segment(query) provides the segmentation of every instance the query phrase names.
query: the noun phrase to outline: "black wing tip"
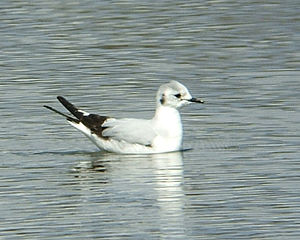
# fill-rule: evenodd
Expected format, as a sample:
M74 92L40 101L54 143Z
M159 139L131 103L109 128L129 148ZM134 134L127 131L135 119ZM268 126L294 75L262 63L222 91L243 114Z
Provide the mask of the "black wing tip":
M66 98L65 98L62 96L57 96L57 99L60 101L58 102L64 103L62 102L67 102Z
M68 121L77 123L77 124L81 123L91 130L91 132L104 139L108 139L108 137L103 136L102 133L105 128L106 127L102 127L102 125L108 118L108 117L95 114L90 114L86 116L81 112L77 109L77 107L72 104L65 99L65 98L61 96L57 96L57 98L62 105L71 113L78 119L76 119L68 115L57 110L52 107L47 105L42 105L46 108L52 111L65 117Z
M73 118L70 116L66 114L59 111L52 107L47 105L44 105L42 106L60 115L65 117L66 119L66 120L77 123L80 123L80 121L74 118Z
M79 120L83 117L83 113L79 111L79 110L76 106L71 103L65 98L61 96L57 96L57 98L62 105L73 115Z
M60 112L52 107L47 105L44 105L42 106L52 111L60 114L61 112ZM61 114L61 115L62 115L63 114Z

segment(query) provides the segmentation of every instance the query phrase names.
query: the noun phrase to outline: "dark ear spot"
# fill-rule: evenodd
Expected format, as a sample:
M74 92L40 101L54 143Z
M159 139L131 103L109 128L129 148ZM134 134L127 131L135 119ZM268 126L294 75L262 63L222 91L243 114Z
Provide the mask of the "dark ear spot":
M165 95L163 93L162 96L160 100L160 103L163 105L165 102Z
M181 98L182 95L179 93L174 95L176 98Z

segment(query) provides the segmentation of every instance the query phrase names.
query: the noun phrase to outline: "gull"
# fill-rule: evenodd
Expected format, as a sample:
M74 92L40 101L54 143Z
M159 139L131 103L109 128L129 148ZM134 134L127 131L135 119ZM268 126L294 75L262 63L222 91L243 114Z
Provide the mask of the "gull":
M80 109L61 96L56 97L59 101L73 116L61 112L49 106L43 105L48 109L65 117L70 124L85 135L99 148L104 151L122 154L150 154L179 151L182 151L182 144L183 132L180 114L178 109L191 103L204 103L202 99L192 97L187 88L182 84L176 81L172 81L160 86L157 92L156 99L156 109L153 119L147 119L124 118L118 119L101 115L88 113Z

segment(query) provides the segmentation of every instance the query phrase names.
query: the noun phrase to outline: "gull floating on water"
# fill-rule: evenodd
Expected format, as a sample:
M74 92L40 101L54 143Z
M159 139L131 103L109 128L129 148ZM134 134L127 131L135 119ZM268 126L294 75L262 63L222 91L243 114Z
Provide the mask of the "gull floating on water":
M59 96L57 98L61 103L73 116L68 115L57 110L49 106L45 105L43 106L65 117L68 122L77 129L84 134L95 144L102 150L118 153L127 154L145 154L169 152L178 151L182 150L182 141L183 133L180 115L178 109L191 103L205 103L201 99L192 97L187 88L176 80L171 82L161 85L157 93L156 100L156 109L154 117L150 120L129 118L116 119L111 117L88 113L78 108L72 104L63 97Z

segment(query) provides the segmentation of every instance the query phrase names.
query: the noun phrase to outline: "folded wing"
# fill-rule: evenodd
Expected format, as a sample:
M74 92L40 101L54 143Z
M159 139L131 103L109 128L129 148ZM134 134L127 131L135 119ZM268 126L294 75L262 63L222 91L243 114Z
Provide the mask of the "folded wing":
M108 137L116 140L129 142L134 144L151 145L152 142L156 135L151 125L151 120L135 119L126 118L122 119L111 119L106 120L102 125L104 129L102 133L103 137Z

